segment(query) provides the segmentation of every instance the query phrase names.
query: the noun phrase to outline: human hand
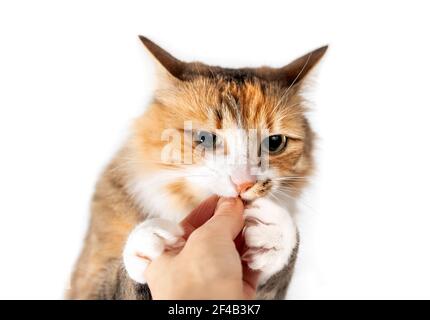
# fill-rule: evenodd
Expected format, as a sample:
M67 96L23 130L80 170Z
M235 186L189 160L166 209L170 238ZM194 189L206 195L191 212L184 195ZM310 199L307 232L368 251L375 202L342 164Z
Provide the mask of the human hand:
M211 197L205 201L188 216L181 224L185 232L186 244L181 248L167 251L150 263L145 272L145 276L154 299L250 299L255 298L256 285L258 277L258 273L252 271L242 262L234 240L239 239L244 225L243 212L243 204L241 200L236 198L225 198Z

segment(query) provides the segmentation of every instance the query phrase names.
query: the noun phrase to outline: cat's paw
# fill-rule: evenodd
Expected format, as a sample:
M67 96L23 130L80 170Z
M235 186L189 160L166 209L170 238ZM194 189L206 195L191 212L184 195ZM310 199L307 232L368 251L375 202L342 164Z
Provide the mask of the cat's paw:
M150 261L154 260L163 253L166 248L171 248L183 245L183 229L177 224L168 220L156 218L147 220L136 226L129 236L123 251L123 260L125 268L131 279L142 284L146 283L144 273Z
M249 207L245 208L245 222L244 235L247 251L242 255L242 259L247 262L251 269L261 271L261 280L264 281L287 265L290 257L297 244L297 231L296 226L289 212L272 201L263 197L254 201Z

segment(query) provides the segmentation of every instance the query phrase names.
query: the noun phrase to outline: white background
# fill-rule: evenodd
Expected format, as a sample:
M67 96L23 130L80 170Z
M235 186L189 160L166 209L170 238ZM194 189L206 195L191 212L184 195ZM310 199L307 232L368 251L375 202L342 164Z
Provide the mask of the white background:
M0 298L62 298L72 266L80 249L88 218L89 202L97 176L126 135L132 119L141 113L152 95L154 68L137 37L138 33L148 36L182 59L231 66L281 65L310 50L328 43L331 47L321 66L312 96L315 105L311 118L320 137L318 157L319 171L314 180L314 186L304 195L300 223L302 231L302 247L289 298L430 298L430 243L429 166L430 112L428 75L430 70L429 22L426 1L362 1L211 1L14 1L0 2Z

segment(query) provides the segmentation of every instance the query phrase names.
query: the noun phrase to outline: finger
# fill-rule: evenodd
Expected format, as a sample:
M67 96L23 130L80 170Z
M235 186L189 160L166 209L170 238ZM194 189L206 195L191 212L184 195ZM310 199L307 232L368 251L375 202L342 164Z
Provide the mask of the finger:
M181 222L181 226L183 227L184 231L184 237L186 240L193 231L201 226L213 216L216 207L218 202L219 196L213 195L204 201L196 208Z
M154 260L149 262L145 270L144 271L144 276L148 283L149 284L156 281L160 274L164 274L164 270L168 270L173 259L178 253L178 251L174 250L170 250L172 251L167 251L162 254Z
M219 200L213 216L200 229L205 229L209 232L213 232L219 235L226 234L230 239L235 239L242 229L244 225L243 214L244 208L242 200L238 198L229 198L223 197L219 199Z
M242 232L239 233L234 240L235 245L236 249L241 256L245 251L246 250L245 245L245 240L243 234L243 230L242 228Z
M253 270L249 268L246 262L242 262L243 278L244 296L248 299L255 299L259 276L260 276L260 272Z

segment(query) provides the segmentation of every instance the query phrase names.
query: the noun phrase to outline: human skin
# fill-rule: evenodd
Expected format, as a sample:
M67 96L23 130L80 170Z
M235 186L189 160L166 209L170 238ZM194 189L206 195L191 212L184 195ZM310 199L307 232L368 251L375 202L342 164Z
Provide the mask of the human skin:
M244 226L243 212L244 208L241 200L237 198L219 198L214 196L209 198L189 214L181 224L185 231L184 238L186 242L182 248L167 250L159 257L150 263L145 272L146 277L153 299L255 299L258 274L250 270L240 259L240 244L241 232Z

